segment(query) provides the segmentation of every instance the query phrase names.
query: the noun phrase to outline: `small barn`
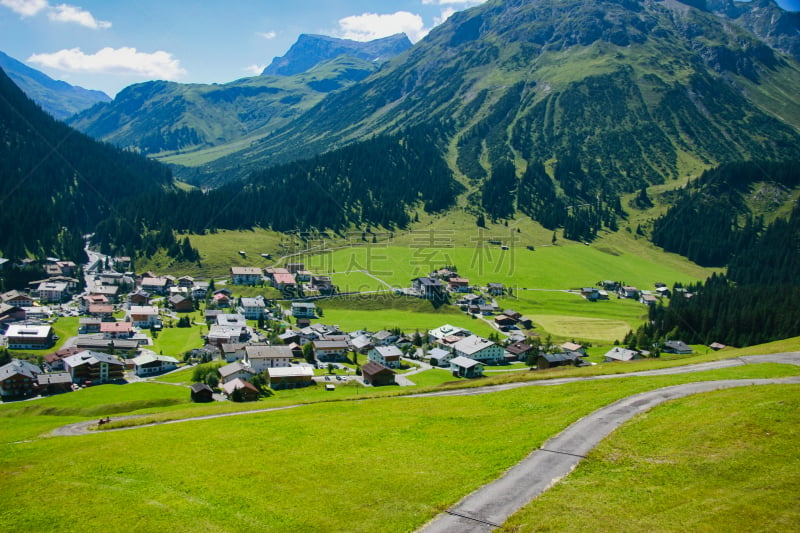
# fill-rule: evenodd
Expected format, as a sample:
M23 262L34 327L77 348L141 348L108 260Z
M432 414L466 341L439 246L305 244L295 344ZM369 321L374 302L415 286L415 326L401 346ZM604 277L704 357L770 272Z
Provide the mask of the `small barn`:
M581 361L582 354L576 352L567 352L552 354L550 353L540 354L537 360L537 368L541 370L557 366L576 365Z
M364 384L374 386L391 385L395 385L395 372L379 363L373 361L369 361L361 367Z
M191 401L198 403L205 403L213 401L213 390L207 384L203 383L196 383L191 386Z

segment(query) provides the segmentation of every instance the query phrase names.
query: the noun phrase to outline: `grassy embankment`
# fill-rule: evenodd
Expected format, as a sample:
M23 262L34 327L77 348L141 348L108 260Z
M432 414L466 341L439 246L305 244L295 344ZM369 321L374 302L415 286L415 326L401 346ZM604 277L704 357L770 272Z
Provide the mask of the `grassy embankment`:
M796 443L800 433L800 396L797 385L775 386L725 390L689 397L664 404L628 422L601 443L576 470L512 517L502 528L507 532L620 530L629 531L737 531L752 530L793 531L800 525L800 510L794 505L800 480L800 456L796 452Z
M116 432L106 432L68 439L36 438L40 431L59 425L54 416L36 412L40 405L23 403L0 407L2 443L4 453L0 454L0 491L6 503L0 517L0 529L52 530L80 522L82 530L139 528L145 530L202 528L212 530L247 527L263 530L404 531L414 529L470 491L491 480L570 423L601 406L628 395L658 387L699 380L793 375L798 368L775 365L755 365L689 375L577 383L556 387L519 389L482 396L451 398L391 398L366 402L326 403L284 411ZM70 400L84 402L63 413L65 422L100 412L109 399L98 386L94 398L92 389L54 398L55 402ZM72 495L57 506L40 505L41 488ZM380 463L380 476L363 466ZM241 490L244 479L259 490ZM186 394L186 389L164 385L160 387ZM503 437L486 439L486 433Z

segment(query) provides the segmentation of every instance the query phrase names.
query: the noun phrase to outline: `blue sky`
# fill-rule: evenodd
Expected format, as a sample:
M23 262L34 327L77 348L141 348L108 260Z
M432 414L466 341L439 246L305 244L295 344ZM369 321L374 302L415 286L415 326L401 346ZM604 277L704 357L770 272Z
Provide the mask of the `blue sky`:
M66 0L0 0L0 50L54 78L87 88L102 90L112 96L126 85L152 79L165 79L183 82L222 83L259 73L274 57L283 55L302 33L315 33L366 41L404 31L414 43L455 11L478 5L486 0L284 0L175 1L155 0Z
M66 4L58 0L0 0L0 50L55 78L88 88L102 90L112 96L126 85L152 79L165 79L183 82L222 83L259 73L274 57L283 55L302 33L316 33L365 41L403 31L414 43L454 12L480 4L486 0L192 0L70 0ZM800 10L800 0L778 0L785 9Z

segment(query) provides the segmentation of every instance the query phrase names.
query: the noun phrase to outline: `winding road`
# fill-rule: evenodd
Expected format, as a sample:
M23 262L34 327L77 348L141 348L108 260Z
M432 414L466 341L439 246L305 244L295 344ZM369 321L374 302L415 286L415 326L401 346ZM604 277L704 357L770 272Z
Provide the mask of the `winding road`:
M533 452L498 479L478 489L418 530L423 533L488 532L503 524L510 516L569 473L598 443L615 429L636 415L644 412L664 402L694 394L729 388L774 384L800 384L800 376L786 378L725 380L689 383L652 390L627 397L600 409L577 421ZM632 373L556 379L426 393L404 396L409 399L451 396L469 396L533 386L554 386L573 382L618 379L629 377L674 375L763 363L774 363L800 365L800 351L770 355L746 356L706 363ZM205 420L231 416L242 416L294 408L302 405L291 405L283 407L217 414L108 430L113 431L131 430L149 426ZM51 433L55 436L72 436L92 433L88 428L97 422L90 421L59 427ZM137 417L121 417L116 420Z

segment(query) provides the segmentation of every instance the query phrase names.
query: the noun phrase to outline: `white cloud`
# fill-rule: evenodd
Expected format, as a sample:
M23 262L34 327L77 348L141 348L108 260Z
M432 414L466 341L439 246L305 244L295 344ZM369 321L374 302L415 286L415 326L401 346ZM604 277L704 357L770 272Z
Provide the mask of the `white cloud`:
M253 64L249 66L244 68L243 70L255 76L261 75L261 74L266 67L265 65L261 65Z
M429 30L424 27L424 23L420 15L404 11L399 11L395 13L382 15L374 13L367 13L346 17L339 20L339 26L338 37L359 41L368 41L400 33L405 33L411 41L416 42L427 34Z
M270 31L266 32L256 32L256 36L257 35L265 39L270 40L274 39L277 35L278 34L274 31Z
M106 29L111 27L111 23L107 21L99 21L95 19L93 15L89 12L77 7L65 4L60 4L48 10L47 15L50 20L55 22L76 23L85 27L93 29Z
M0 5L8 8L23 17L35 16L44 10L50 20L54 22L75 23L91 29L106 29L111 27L111 22L105 21L99 21L89 12L79 7L66 4L60 4L52 7L47 0L0 0Z
M458 10L451 7L447 7L449 8L442 9L440 17L434 17L434 26L438 26L444 22Z
M106 47L93 54L86 54L78 48L65 49L49 54L35 54L30 56L27 61L41 66L74 73L94 73L132 75L152 79L176 80L187 73L180 66L180 62L169 53L162 51L158 51L151 53L138 52L135 48L125 47L117 49Z
M27 17L35 15L49 6L47 0L0 0L0 5L8 8L23 17Z

